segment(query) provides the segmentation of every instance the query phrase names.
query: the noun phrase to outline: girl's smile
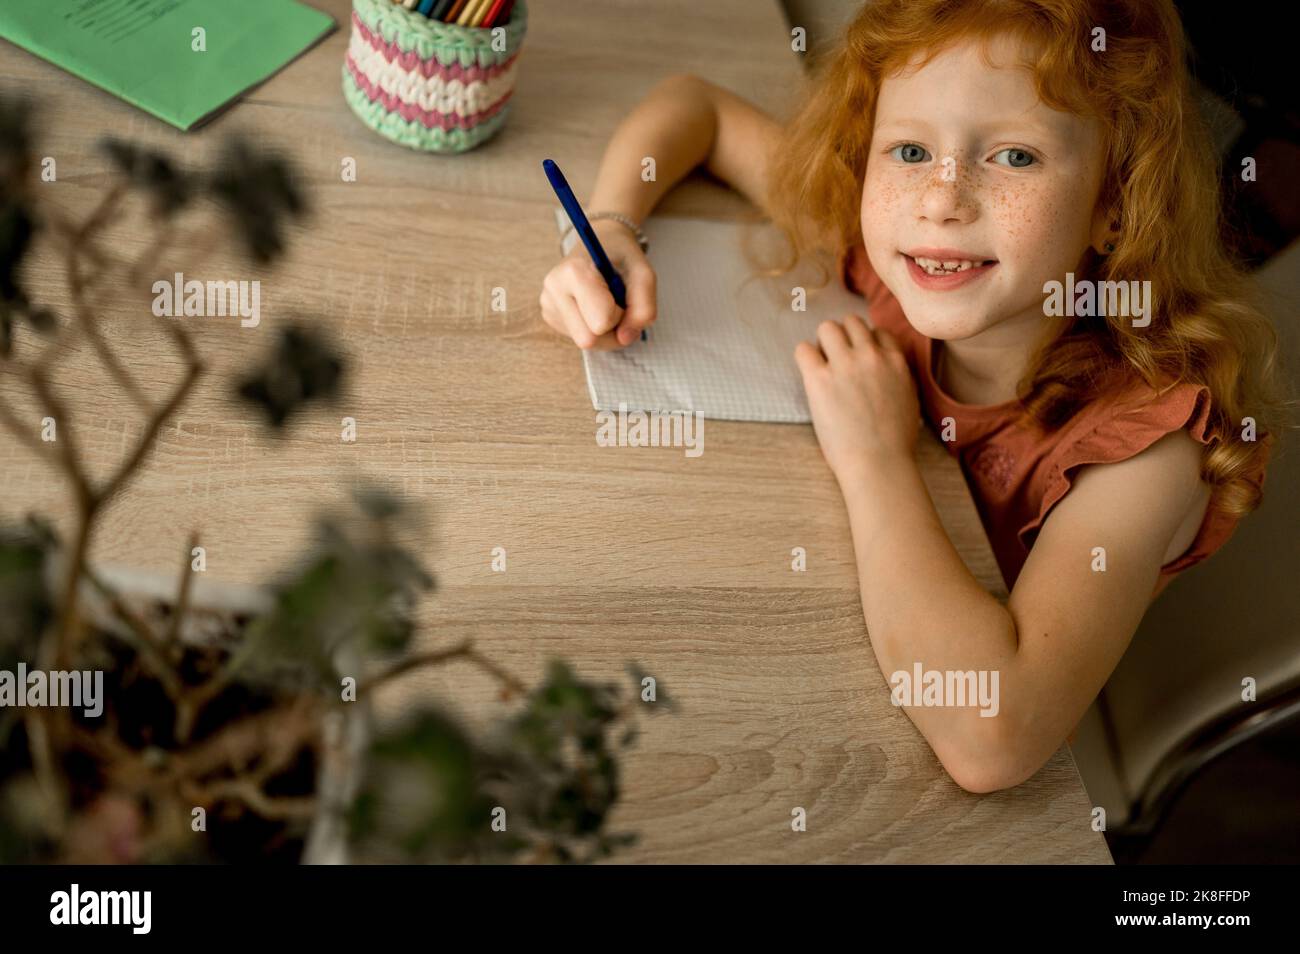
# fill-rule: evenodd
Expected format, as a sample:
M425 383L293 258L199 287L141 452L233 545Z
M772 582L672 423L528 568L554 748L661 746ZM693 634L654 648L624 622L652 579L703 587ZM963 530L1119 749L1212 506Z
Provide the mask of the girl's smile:
M961 287L986 275L998 265L996 260L951 249L916 249L909 253L899 253L907 260L909 275L918 286L928 290L943 291Z
M977 338L982 351L999 350L1014 365L1050 330L1043 315L1043 283L1080 270L1095 225L1106 217L1095 210L1103 167L1102 136L1097 122L1047 107L1038 97L1030 71L1023 66L1036 52L1006 35L990 42L991 69L979 42L957 44L884 80L880 89L864 177L861 222L865 247L873 268L898 299L913 326L927 336L957 344L952 356L960 367L964 342Z

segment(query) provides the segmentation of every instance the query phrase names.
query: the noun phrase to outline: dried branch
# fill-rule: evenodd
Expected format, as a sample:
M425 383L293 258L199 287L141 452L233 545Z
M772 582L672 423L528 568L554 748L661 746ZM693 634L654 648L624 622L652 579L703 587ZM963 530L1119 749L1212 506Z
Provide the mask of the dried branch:
M146 760L143 754L123 743L111 725L93 732L71 723L69 733L74 744L94 756L105 766L113 786L137 792L160 786L173 787L194 783L221 770L239 774L261 783L287 765L292 757L305 746L319 748L320 725L315 699L301 695L288 705L282 705L228 724L208 738L188 749L169 752L161 763ZM247 766L258 764L257 772L247 773Z
M269 796L249 778L238 778L212 782L205 785L189 784L186 791L193 796L194 800L209 807L219 800L233 800L240 801L262 818L270 820L296 820L311 819L316 811L317 801L314 796L299 797Z
M66 718L65 710L54 710L27 708L22 715L27 738L28 751L32 761L33 773L49 805L57 808L50 814L66 824L67 812L67 787L64 783L62 770L52 757L53 750L46 722L47 715Z
M132 477L152 447L163 424L178 411L188 398L203 371L203 365L190 353L185 377L165 404L154 412L146 425L144 433L129 457L106 483L99 495L101 500L107 501ZM189 343L188 336L182 335L182 339Z
M78 320L65 325L37 358L33 367L43 376L47 373L57 356L71 347L79 332L92 330L93 318L88 317L85 304L79 269L79 257L94 235L116 210L128 191L128 183L118 183L104 195L99 203L86 219L67 232L67 222L60 217L56 222L65 234L68 250L67 266L70 286L78 313ZM118 372L125 373L124 369L118 366ZM111 364L117 364L114 357Z
M83 510L93 510L94 493L91 483L82 466L73 429L69 426L70 417L62 400L56 393L47 379L46 374L41 368L35 366L27 369L27 377L36 396L43 404L62 432L56 435L55 445L63 470L71 481L77 494L79 508Z
M239 669L251 654L250 644L246 640L231 652L225 663L211 678L188 691L178 702L173 733L179 741L187 741L194 724L204 707L217 697L233 680Z
M80 242L99 230L109 220L129 191L130 185L126 182L118 182L103 196L98 204L81 224L76 239Z
M473 662L482 669L495 677L503 686L503 698L507 699L517 695L527 695L528 691L527 685L491 660L474 650L466 654L466 658Z
M183 559L176 600L166 638L166 645L173 650L180 645L182 621L189 608L189 602L194 574L191 563L193 551L198 545L198 535L192 533Z
M174 754L169 763L169 774L174 778L186 777L201 778L220 768L244 766L276 743L286 746L291 739L295 750L303 744L312 744L321 730L317 713L317 700L309 696L299 696L290 704L276 707L229 724L191 748Z
M381 673L366 680L358 687L358 696L370 692L410 671L427 666L436 666L455 659L467 659L496 678L505 688L507 695L528 693L527 686L519 679L476 651L471 640L467 640L457 646L446 649L432 651L407 657Z
M147 413L151 410L151 403L125 366L121 364L99 330L96 319L86 299L86 286L81 271L82 250L80 243L74 243L69 248L67 268L73 307L77 321L112 377L138 407Z
M83 568L84 576L109 604L112 611L135 635L139 643L137 648L146 666L162 684L169 697L176 702L184 695L185 687L167 655L163 644L145 620L131 610L116 592L110 587L87 566Z

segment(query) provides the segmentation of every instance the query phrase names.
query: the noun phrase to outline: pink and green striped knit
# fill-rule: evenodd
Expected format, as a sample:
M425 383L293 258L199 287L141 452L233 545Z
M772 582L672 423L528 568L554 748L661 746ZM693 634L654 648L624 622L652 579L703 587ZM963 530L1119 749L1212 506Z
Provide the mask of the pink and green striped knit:
M462 27L429 19L388 0L353 0L350 41L343 68L343 91L350 106L366 125L388 138L409 147L432 152L457 153L471 149L494 135L504 125L514 84L519 51L526 28L525 0L516 1L509 24L504 24L504 50L492 49L493 30Z

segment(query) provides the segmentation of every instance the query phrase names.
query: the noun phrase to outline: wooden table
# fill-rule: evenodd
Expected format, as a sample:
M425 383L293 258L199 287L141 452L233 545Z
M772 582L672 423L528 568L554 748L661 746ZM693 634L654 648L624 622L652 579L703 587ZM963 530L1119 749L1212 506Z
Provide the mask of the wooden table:
M134 486L108 511L92 557L175 573L188 530L200 529L212 578L264 582L306 544L310 516L370 477L433 511L425 555L441 586L423 609L422 647L473 636L486 653L530 681L550 657L564 656L590 677L621 678L626 661L638 660L682 706L679 714L652 720L626 763L625 792L613 828L642 834L623 860L650 862L1110 862L1070 753L1064 746L1036 777L1013 790L979 798L957 788L890 695L867 642L844 504L809 427L708 421L704 456L688 460L680 449L599 448L579 353L543 328L537 309L540 281L557 256L551 197L538 163L553 156L585 197L607 137L631 104L667 73L692 70L776 112L786 108L802 72L777 3L610 0L594 5L535 0L511 117L499 138L462 158L432 158L388 143L361 126L339 92L348 13L347 0L319 0L344 27L203 130L184 135L7 44L0 43L0 84L41 92L43 153L57 159L56 204L84 215L106 180L106 162L94 146L104 134L163 145L190 162L206 156L227 132L244 131L293 154L315 200L315 220L296 235L289 261L263 278L261 327L210 318L198 337L210 371ZM290 313L313 316L352 354L353 388L341 408L308 416L283 442L268 441L249 412L227 400L227 380L258 357ZM141 431L140 415L84 353L60 375L87 458L107 473ZM1003 587L958 467L932 439L919 449L924 473L945 525L973 573L993 592ZM158 396L182 368L167 339L142 318L138 288L102 300L100 323ZM69 526L69 499L51 467L5 433L0 444L4 520L35 509ZM435 692L475 725L503 712L490 683L465 666L411 676L394 687L385 707ZM739 197L697 176L666 199L664 211L727 218L745 211ZM41 249L28 271L36 298L66 306L67 295L50 253ZM206 261L204 277L258 277L241 258L223 251ZM121 226L121 248L140 248L150 235L138 222ZM340 441L341 416L357 419L357 442ZM506 547L508 572L491 572L491 549ZM490 311L490 290L507 289L507 312ZM807 549L807 572L791 571L791 548ZM793 808L807 809L807 832L791 831ZM341 181L344 157L357 160L357 182ZM40 409L13 404L38 423Z

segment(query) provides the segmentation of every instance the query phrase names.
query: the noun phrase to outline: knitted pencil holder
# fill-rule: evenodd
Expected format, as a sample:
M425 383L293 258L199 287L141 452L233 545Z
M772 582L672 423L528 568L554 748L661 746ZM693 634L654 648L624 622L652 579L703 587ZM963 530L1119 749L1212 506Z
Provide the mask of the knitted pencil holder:
M438 153L461 153L480 145L500 130L506 119L515 82L518 55L527 28L525 0L516 0L509 22L493 28L464 27L433 20L390 0L353 0L350 40L342 72L344 96L354 112L368 127L389 139L414 149Z

